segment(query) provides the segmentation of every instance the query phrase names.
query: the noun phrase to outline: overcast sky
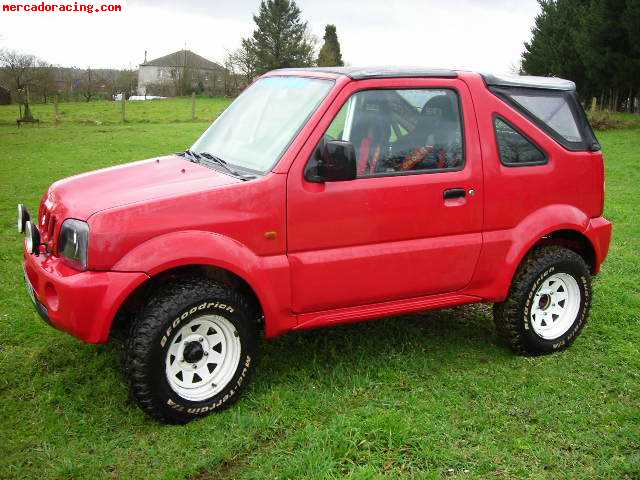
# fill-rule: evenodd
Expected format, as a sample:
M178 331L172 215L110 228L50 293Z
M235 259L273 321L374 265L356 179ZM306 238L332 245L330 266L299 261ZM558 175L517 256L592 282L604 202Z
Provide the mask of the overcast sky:
M510 1L506 0L376 0L360 1L338 0L297 0L303 15L320 44L326 23L336 24L344 61L353 66L394 65L468 68L485 71L507 72L517 63L525 41L529 39L532 25L539 8L535 0ZM226 52L237 47L242 37L250 35L254 27L252 16L257 10L260 0L160 0L122 0L122 12L93 14L79 13L10 13L0 11L0 48L15 49L33 54L55 64L84 68L91 67L135 68L143 61L145 49L150 60L185 47L214 61L222 62ZM0 0L0 3L38 3L42 0ZM43 0L47 3L72 3L77 0Z

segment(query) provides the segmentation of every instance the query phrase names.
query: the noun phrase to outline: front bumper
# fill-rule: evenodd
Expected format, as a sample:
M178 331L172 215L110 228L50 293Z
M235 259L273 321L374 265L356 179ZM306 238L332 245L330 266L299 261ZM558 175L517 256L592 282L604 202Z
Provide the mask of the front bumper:
M80 272L70 267L56 257L42 253L38 256L24 252L24 270L27 289L40 316L53 326L89 343L105 343L108 339L112 322L120 306L136 288L149 278L145 273L137 272L86 271Z

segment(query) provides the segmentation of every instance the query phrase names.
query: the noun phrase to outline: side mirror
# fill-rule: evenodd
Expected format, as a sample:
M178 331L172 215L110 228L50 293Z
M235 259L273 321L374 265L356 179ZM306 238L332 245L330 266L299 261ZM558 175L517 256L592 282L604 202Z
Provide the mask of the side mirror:
M351 142L345 141L331 140L333 141L321 141L318 146L305 172L305 177L307 181L318 183L332 181L343 181L352 180L357 177L357 173L355 148Z

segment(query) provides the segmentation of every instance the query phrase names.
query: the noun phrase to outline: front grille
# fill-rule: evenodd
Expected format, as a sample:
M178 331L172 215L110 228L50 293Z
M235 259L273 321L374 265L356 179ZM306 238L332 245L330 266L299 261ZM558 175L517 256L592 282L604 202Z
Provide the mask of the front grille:
M57 221L56 217L52 214L49 220L48 230L48 234L49 238L53 238Z
M57 219L43 203L40 206L39 216L40 214L39 230L40 228L41 241L48 246L47 250L53 253L55 246L55 230L57 223Z
M42 205L40 213L40 233L43 240L48 237L49 230L48 229L48 225L50 218L50 214L48 210Z

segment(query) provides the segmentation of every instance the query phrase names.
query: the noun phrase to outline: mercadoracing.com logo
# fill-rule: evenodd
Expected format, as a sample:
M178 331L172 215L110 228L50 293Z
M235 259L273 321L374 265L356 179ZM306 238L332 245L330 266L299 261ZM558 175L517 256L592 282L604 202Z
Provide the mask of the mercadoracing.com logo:
M17 3L2 3L2 12L29 13L48 13L52 12L71 13L86 13L93 14L97 13L122 12L122 3L95 3L77 1L64 3L36 1L31 2Z

